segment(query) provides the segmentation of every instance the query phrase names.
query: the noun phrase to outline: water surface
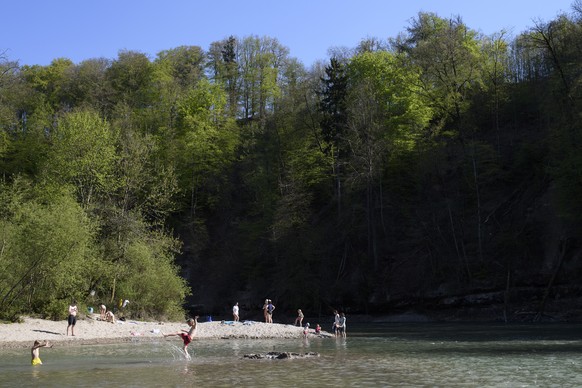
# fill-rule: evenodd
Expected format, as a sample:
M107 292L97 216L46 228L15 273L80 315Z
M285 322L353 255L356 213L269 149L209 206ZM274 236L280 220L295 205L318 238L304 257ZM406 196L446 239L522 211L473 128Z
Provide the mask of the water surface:
M0 354L0 387L50 386L109 387L113 386L136 387L166 386L171 387L216 386L273 387L291 386L310 387L512 387L582 387L582 338L580 325L424 324L370 324L366 325L350 325L347 338L320 339L242 340L196 340L190 345L191 361L186 360L180 351L181 341L141 338L132 343L41 349L42 366L30 367L29 349L4 349ZM289 360L257 360L243 359L243 354L262 353L269 351L317 352L321 357Z

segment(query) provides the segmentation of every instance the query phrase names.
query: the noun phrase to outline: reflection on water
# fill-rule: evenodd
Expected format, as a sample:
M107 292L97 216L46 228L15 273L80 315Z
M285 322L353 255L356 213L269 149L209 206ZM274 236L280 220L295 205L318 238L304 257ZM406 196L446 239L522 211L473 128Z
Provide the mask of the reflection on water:
M119 386L132 387L169 386L180 387L203 386L252 386L275 387L285 386L316 387L406 386L487 387L534 387L539 386L582 387L582 340L579 325L489 325L385 324L381 325L351 325L348 338L280 340L196 340L188 347L193 360L184 359L180 341L142 338L134 343L41 349L44 365L31 368L29 349L11 349L0 352L0 387L25 386ZM251 360L241 358L246 353L263 353L268 351L317 352L321 357L290 360Z

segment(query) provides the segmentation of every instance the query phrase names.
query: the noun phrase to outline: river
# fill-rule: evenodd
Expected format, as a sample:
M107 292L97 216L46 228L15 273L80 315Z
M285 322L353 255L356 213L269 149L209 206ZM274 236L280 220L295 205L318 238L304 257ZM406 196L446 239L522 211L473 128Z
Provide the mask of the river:
M5 349L0 352L0 387L117 387L230 387L234 386L253 387L450 387L582 387L582 334L580 325L572 324L516 325L492 324L438 324L432 323L412 324L351 324L347 338L330 338L259 340L196 340L190 345L191 361L186 361L180 351L181 342L142 338L132 343L40 349L44 365L34 367L30 365L30 351L26 349ZM288 360L262 360L244 359L243 354L264 353L269 351L318 352L320 357Z

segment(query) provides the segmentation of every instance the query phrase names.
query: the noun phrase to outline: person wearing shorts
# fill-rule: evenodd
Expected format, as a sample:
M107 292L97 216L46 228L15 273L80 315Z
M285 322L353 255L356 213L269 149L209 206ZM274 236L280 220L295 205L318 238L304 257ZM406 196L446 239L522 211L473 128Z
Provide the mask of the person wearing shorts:
M42 362L40 358L40 350L38 350L42 347L47 347L52 348L52 344L51 346L48 341L45 341L41 343L40 341L36 340L33 345L31 349L31 357L32 355L31 365L35 366L38 365L42 365Z
M180 332L165 334L162 333L164 337L173 336L180 336L183 341L183 351L187 359L190 359L190 356L187 350L188 345L192 342L192 339L196 332L197 326L197 320L198 316L195 316L195 318L190 318L187 322L190 327L190 330L183 330Z
M68 310L69 313L67 321L68 321L67 332L67 336L69 332L69 328L71 328L71 335L74 336L74 327L76 323L78 310L75 299L73 300Z

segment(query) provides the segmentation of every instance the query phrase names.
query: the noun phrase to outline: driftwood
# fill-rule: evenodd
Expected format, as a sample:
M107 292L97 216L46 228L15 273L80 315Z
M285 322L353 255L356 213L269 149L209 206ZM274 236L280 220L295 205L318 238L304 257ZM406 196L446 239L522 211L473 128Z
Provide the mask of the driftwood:
M300 358L315 357L319 357L319 353L313 352L302 353L286 352L270 352L266 353L246 354L242 358L255 359L291 359Z

